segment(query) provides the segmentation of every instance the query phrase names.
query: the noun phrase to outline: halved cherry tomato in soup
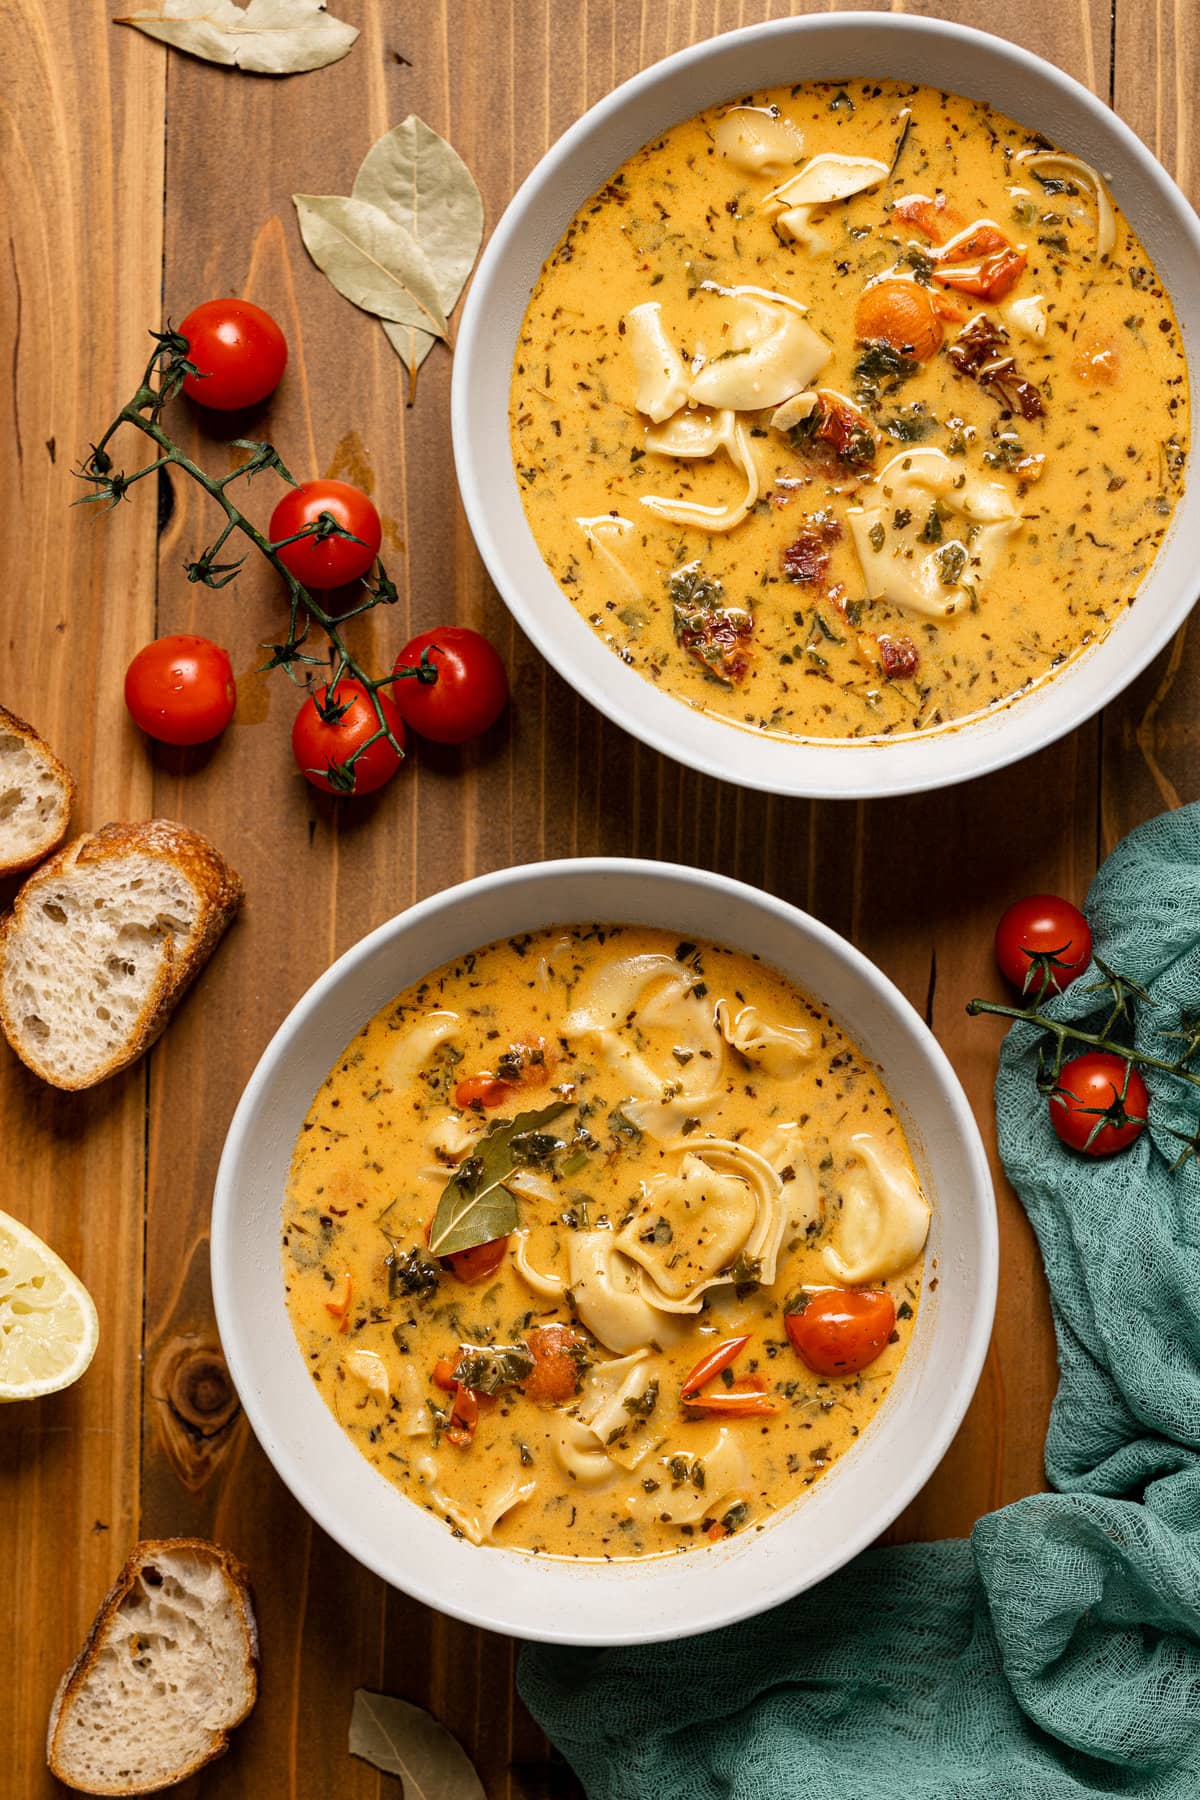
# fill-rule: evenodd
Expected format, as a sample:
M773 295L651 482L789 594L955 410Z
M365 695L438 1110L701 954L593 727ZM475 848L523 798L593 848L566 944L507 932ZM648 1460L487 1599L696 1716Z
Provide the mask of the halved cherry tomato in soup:
M455 1105L460 1108L492 1108L500 1106L513 1091L513 1083L498 1078L490 1073L485 1072L463 1078L457 1083L454 1096Z
M475 1394L460 1383L456 1383L450 1410L450 1420L446 1434L449 1441L460 1447L465 1447L471 1443L479 1419L479 1403Z
M534 1361L533 1370L521 1385L526 1398L538 1404L561 1404L575 1396L581 1375L580 1354L584 1340L579 1332L566 1324L553 1324L542 1327L536 1327L527 1334L525 1341Z
M989 301L995 301L1005 296L1015 284L1024 270L1027 260L1025 252L1016 248L991 221L981 221L950 241L941 251L933 275L934 280L944 285Z
M945 194L939 195L935 198L917 194L900 197L893 206L893 215L908 224L914 225L934 244L941 244L943 240L942 224L947 216Z
M785 1315L787 1335L800 1357L813 1372L824 1375L854 1375L874 1362L885 1348L895 1327L896 1311L891 1295L879 1290L825 1289L811 1295L804 1309Z
M855 314L855 335L863 342L885 342L900 354L919 362L927 361L941 348L944 332L936 304L928 289L913 280L892 279L879 281L867 287L859 297Z
M470 1285L486 1279L497 1271L503 1263L508 1247L508 1237L504 1236L459 1252L452 1253L439 1258L441 1266L463 1283ZM426 1227L426 1242L429 1243L432 1226L432 1219Z

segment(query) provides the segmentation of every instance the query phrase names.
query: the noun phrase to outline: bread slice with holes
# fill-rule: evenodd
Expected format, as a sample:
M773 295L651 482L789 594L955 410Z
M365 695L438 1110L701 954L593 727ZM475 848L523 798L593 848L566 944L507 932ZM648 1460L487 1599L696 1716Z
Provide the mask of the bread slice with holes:
M74 777L37 731L23 720L0 705L0 878L30 869L59 846L66 835L76 789Z
M56 1087L71 1090L89 1087L128 1066L156 1040L186 987L200 971L242 902L243 884L211 844L192 829L164 818L136 824L111 824L69 842L22 885L11 912L0 925L0 1027L14 1051L34 1072Z
M80 1654L61 1680L50 1713L46 1757L53 1775L74 1789L92 1795L143 1795L180 1783L228 1748L229 1734L252 1710L257 1694L258 1636L247 1572L228 1552L204 1540L183 1538L140 1542L134 1549L101 1606Z

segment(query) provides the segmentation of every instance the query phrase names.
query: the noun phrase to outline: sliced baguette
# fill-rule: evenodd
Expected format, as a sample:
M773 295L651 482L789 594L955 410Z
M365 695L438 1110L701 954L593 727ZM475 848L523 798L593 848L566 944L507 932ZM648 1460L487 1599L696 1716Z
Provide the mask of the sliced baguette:
M137 824L111 824L71 841L24 883L8 916L0 924L0 1027L13 1050L33 1071L56 1087L72 1090L91 1086L134 1062L159 1036L182 993L202 968L243 900L242 882L203 836L175 821L156 819Z
M0 705L0 878L30 869L59 846L66 835L76 789L74 778L36 729Z
M175 1785L228 1749L228 1733L248 1716L257 1696L258 1637L247 1573L230 1554L205 1540L184 1538L140 1542L135 1548L103 1602L80 1653L60 1682L50 1713L46 1758L54 1776L76 1790L93 1795L142 1795Z

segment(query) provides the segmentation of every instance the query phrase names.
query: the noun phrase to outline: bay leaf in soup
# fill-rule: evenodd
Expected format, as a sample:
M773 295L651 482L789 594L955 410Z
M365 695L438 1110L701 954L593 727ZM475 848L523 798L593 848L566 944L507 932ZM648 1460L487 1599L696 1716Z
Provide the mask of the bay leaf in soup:
M426 1711L398 1698L361 1689L355 1691L349 1733L349 1753L402 1780L405 1800L487 1800L478 1773L455 1737Z
M339 195L293 195L303 240L313 260L339 292L366 311L404 326L416 326L444 339L446 323L433 271L422 250L405 228L365 201Z
M132 26L156 40L201 59L251 73L279 75L310 72L344 58L358 37L358 29L328 14L322 0L251 0L243 7L230 0L160 0L160 5L115 19L116 23Z
M493 1122L449 1180L439 1200L430 1229L429 1250L435 1256L451 1255L510 1234L518 1223L517 1202L504 1184L529 1160L524 1141L561 1115L570 1103L560 1101L544 1108Z

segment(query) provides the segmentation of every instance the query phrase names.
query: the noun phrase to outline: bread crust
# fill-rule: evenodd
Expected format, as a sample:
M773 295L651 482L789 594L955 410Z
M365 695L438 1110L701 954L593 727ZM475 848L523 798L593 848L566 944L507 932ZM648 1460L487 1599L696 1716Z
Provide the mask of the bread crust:
M7 861L0 860L0 879L23 873L34 867L63 843L69 828L70 815L77 797L77 786L74 776L36 729L0 704L0 730L8 731L30 744L49 768L63 790L64 800L60 824L23 858Z
M0 1028L13 1051L37 1075L56 1088L73 1091L90 1088L137 1061L160 1036L183 993L201 971L242 903L245 888L237 875L208 840L191 828L170 819L157 818L137 823L112 823L70 841L31 875L18 892L11 911L0 923ZM9 940L20 932L26 908L34 906L41 884L71 876L72 871L136 852L171 862L200 893L199 914L189 949L181 954L173 934L163 937L164 952L158 974L123 1050L115 1051L105 1064L85 1078L69 1078L41 1061L34 1047L24 1037L6 1003L2 978Z
M183 1781L228 1750L230 1732L243 1722L256 1703L260 1665L259 1638L249 1572L231 1553L206 1540L195 1538L171 1538L160 1540L143 1540L136 1544L102 1602L78 1656L64 1674L53 1698L47 1729L46 1760L52 1774L68 1786L76 1787L71 1775L59 1761L57 1739L68 1706L90 1672L106 1635L125 1596L130 1592L141 1570L169 1553L192 1553L217 1565L237 1591L240 1598L249 1699L244 1711L225 1726L215 1747L155 1789L133 1788L126 1785L80 1789L75 1791L109 1795L130 1795L162 1791Z

